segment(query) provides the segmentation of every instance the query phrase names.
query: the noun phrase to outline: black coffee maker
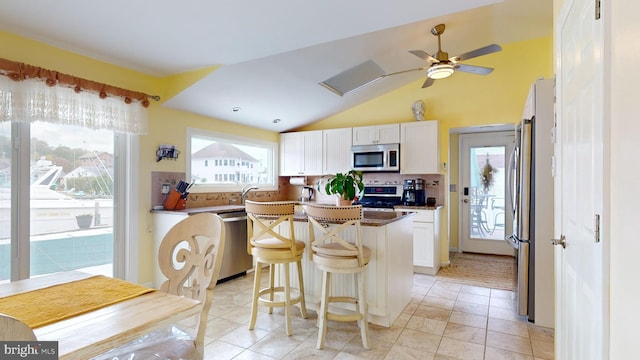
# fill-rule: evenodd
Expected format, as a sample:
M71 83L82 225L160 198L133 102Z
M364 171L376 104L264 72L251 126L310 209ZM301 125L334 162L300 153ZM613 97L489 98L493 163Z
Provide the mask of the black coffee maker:
M424 179L405 179L403 185L403 202L405 206L425 206L425 186Z
M425 198L426 194L425 181L424 179L415 179L415 205L418 206L425 206Z

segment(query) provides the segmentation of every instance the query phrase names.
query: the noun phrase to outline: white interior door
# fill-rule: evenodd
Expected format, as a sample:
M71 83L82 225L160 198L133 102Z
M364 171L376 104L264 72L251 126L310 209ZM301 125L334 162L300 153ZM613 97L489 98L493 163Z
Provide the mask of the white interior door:
M603 65L602 54L603 50L602 21L594 18L594 0L565 0L558 22L557 45L558 63L557 82L558 114L557 121L559 136L560 233L566 237L566 248L556 247L557 284L562 284L556 289L558 308L556 312L556 359L606 359L606 339L603 332L605 316L603 282L603 248L596 235L597 214L602 214L603 176Z
M514 131L505 131L501 132L493 132L466 134L460 134L460 167L461 201L459 221L460 225L460 251L490 254L514 255L514 250L504 239L506 234L512 233L513 215L511 203L508 199L506 183L508 178L507 169L509 158L514 146ZM495 170L489 175L487 171L487 165Z

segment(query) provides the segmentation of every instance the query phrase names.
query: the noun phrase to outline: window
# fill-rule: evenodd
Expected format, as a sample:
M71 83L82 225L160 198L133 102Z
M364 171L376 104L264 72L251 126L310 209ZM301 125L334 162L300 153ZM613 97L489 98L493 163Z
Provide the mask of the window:
M277 190L277 143L273 142L190 128L187 131L187 177L196 183L191 192L219 192L238 191L245 185L250 184L259 186L261 190ZM210 162L216 165L212 167L206 165Z

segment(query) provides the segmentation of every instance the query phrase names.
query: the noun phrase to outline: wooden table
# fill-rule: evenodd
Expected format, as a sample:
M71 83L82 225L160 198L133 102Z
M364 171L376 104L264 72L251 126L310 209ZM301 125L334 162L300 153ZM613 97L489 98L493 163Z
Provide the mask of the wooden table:
M58 341L59 347L59 359L87 359L124 344L154 330L168 326L199 313L202 305L197 301L157 291L149 293L96 310L34 329L35 334L38 340L47 341ZM74 271L53 274L4 284L0 284L0 297L12 295L43 288L53 285L84 279L93 275Z

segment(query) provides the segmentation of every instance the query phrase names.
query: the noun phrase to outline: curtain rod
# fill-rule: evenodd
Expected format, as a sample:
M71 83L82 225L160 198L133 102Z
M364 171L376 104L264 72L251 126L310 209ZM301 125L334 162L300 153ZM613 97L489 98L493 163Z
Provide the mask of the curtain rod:
M156 95L149 95L144 93L121 88L73 76L31 65L0 58L0 75L4 75L15 81L20 81L32 78L45 81L48 86L62 85L72 87L77 93L81 91L86 90L98 93L100 98L105 98L110 95L124 98L125 103L129 104L134 99L139 101L146 108L149 104L149 99L160 101L160 96Z

